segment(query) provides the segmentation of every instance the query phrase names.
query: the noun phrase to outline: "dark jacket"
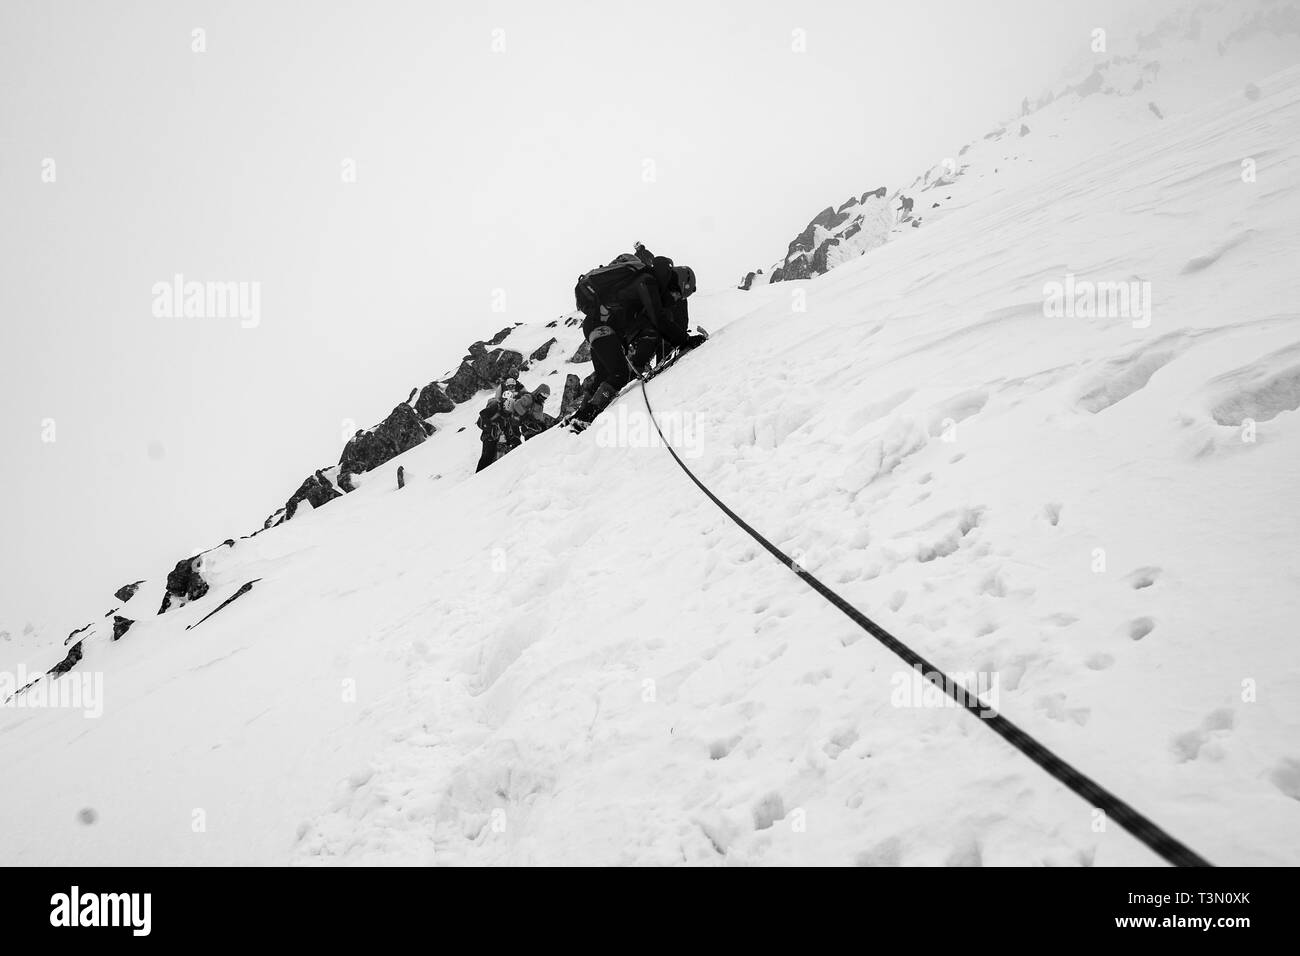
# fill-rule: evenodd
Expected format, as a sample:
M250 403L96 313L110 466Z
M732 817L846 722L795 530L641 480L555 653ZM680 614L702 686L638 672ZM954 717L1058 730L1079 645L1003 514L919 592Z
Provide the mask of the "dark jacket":
M672 293L663 288L652 272L637 277L619 290L611 307L610 324L625 342L646 328L651 328L672 345L681 346L686 344L687 322L678 320L677 312L681 312L681 320L685 319L685 301L674 301Z

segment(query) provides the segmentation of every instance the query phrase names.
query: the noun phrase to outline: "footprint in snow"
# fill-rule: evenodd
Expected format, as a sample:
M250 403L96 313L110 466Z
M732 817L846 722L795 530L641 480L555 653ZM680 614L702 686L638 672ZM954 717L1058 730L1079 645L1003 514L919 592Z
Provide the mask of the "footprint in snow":
M1161 572L1160 568L1152 566L1139 568L1129 573L1124 580L1131 587L1136 590L1144 589L1153 585L1156 581Z
M1203 754L1217 760L1222 754L1218 746L1210 746L1226 736L1235 727L1235 712L1230 708L1220 708L1207 715L1198 729L1188 731L1175 737L1171 744L1177 762L1186 762L1197 759Z
M1134 641L1140 641L1153 631L1155 627L1155 621L1149 617L1141 617L1135 619L1128 624L1128 636Z

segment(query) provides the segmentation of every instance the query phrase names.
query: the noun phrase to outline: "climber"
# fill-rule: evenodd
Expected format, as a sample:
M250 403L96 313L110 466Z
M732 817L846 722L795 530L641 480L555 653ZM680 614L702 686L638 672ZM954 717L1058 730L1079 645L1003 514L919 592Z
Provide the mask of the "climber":
M531 392L523 391L516 397L510 406L510 411L516 420L519 433L525 441L543 432L555 422L555 418L545 412L544 405L550 394L550 387L543 383Z
M589 423L630 379L631 367L642 373L656 355L662 360L672 348L688 351L703 342L706 336L688 333L686 298L695 291L695 273L688 267L675 267L670 259L653 255L638 242L635 255L622 255L609 265L582 276L574 293L586 316L582 328L591 351L595 377L574 418Z
M507 407L503 402L503 394L511 396L509 400L513 402L513 393L506 391L499 387L497 397L490 399L478 416L477 424L481 431L482 452L475 472L483 470L511 449L519 444L520 440L518 425L515 417L507 411Z

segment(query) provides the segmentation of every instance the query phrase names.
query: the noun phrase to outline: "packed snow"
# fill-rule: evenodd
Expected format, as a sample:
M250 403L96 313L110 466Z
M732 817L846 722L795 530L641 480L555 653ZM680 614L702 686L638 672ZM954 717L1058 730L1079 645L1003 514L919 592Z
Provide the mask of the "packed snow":
M202 558L207 596L159 616L163 578L149 579L117 613L137 622L114 642L111 615L94 620L77 667L45 688L100 674L102 714L70 706L0 708L5 864L569 864L1150 865L1158 858L964 712L917 693L904 665L759 548L697 491L656 441L634 386L580 436L552 428L476 476L478 399L432 419L439 434L358 480L356 493ZM1014 189L968 184L961 207L811 281L698 293L691 313L713 338L647 387L658 417L694 472L731 507L857 607L951 674L991 675L998 710L1216 864L1295 864L1300 853L1300 661L1294 651L1300 470L1300 234L1300 66L1229 88L1139 127L1084 99L1070 116L1072 161L1021 165ZM558 336L550 355L522 378L560 393L581 333L566 323L522 325L503 344L526 350ZM29 664L37 674L65 656L63 645L38 647ZM1062 139L1029 136L1017 148L1063 155ZM196 623L252 579L255 587L200 624Z

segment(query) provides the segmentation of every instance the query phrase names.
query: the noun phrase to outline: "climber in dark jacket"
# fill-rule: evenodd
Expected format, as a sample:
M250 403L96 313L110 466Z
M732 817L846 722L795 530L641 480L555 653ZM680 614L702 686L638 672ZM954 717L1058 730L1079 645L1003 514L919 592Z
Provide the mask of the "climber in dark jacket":
M694 272L686 267L673 267L670 259L651 257L644 247L638 246L637 255L644 261L650 258L651 270L635 277L619 289L605 310L585 318L582 328L590 347L596 374L593 391L584 401L574 417L589 423L630 379L632 367L641 373L655 355L663 357L672 349L689 350L704 341L704 336L687 333L688 316L685 299L694 289Z
M483 470L512 448L518 445L520 440L518 426L513 417L502 405L502 400L495 397L489 400L478 416L477 424L481 431L482 452L475 472Z

